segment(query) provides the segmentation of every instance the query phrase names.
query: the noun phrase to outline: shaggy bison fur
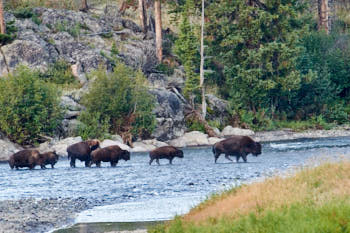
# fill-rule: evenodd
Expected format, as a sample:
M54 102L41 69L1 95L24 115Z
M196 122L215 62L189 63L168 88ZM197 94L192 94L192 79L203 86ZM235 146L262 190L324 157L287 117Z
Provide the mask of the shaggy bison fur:
M85 166L88 167L90 166L91 156L91 152L99 148L100 142L97 140L89 140L81 142L68 146L67 150L68 154L68 159L71 159L70 164L71 167L75 167L75 160L78 159L81 161L85 161Z
M40 166L41 164L41 168L45 169L46 168L45 165L49 165L50 164L52 169L53 167L54 169L54 166L57 162L59 158L59 157L56 153L55 151L50 151L52 152L48 152L40 154L41 160L42 160Z
M119 160L123 159L124 161L130 160L130 152L126 150L121 149L119 146L115 145L116 146L110 146L103 148L98 149L92 152L91 155L91 164L96 164L97 168L101 166L101 162L110 162L111 166L115 167Z
M172 161L175 157L184 158L183 151L176 148L172 146L164 146L155 149L150 152L150 160L149 164L151 165L154 159L155 161L156 159L157 164L160 165L159 160L160 159L167 159L169 160L169 164L172 164Z
M27 168L32 169L37 165L41 165L42 162L39 151L38 150L34 150L26 149L27 150L22 150L10 156L9 163L11 169L15 168L17 169L25 167L29 167Z
M228 157L231 156L236 156L236 160L238 163L240 156L245 161L243 162L247 162L247 155L251 153L255 156L257 156L261 154L261 145L259 142L255 142L254 140L247 136L233 136L231 137L226 139L222 141L215 143L212 149L213 152L215 157L215 164L221 153L222 154L225 154L225 158L231 161L233 161Z

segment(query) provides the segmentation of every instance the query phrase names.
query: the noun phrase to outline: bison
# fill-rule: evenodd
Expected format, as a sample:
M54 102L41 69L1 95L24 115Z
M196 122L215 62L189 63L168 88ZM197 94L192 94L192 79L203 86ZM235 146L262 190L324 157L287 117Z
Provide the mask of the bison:
M59 158L59 157L56 153L55 151L51 151L53 152L48 152L40 154L41 160L41 164L40 164L42 169L44 169L46 168L45 165L51 164L51 168L54 168L54 166L57 162Z
M157 164L160 165L159 160L160 159L169 159L169 164L172 164L172 161L175 157L184 158L183 151L176 148L177 147L169 146L162 146L164 147L160 147L153 150L149 153L150 157L150 160L149 165L151 165L154 159L155 161L156 159Z
M261 145L259 142L255 142L254 140L247 136L233 136L231 137L226 139L222 141L215 143L212 149L213 152L215 157L215 162L216 164L218 157L219 159L220 154L225 154L225 158L231 161L233 161L228 157L231 156L236 156L236 160L238 163L240 156L245 161L243 162L247 162L247 156L250 152L251 153L255 156L257 156L261 154Z
M14 168L18 169L24 167L28 167L29 169L33 169L36 165L40 165L43 163L42 162L39 151L38 150L34 150L27 149L23 150L22 150L10 156L9 160L9 164L12 170Z
M121 149L119 146L115 145L114 146L110 146L103 148L98 149L93 151L91 154L91 164L96 164L97 168L101 166L101 161L104 162L110 162L111 166L115 167L119 160L123 159L124 161L130 160L130 152L126 150Z
M71 167L75 167L75 160L78 159L81 161L85 161L85 167L89 167L90 166L91 156L91 152L95 150L100 147L100 142L97 140L88 140L86 141L80 142L69 146L67 149L68 155L68 159L71 159L70 164Z

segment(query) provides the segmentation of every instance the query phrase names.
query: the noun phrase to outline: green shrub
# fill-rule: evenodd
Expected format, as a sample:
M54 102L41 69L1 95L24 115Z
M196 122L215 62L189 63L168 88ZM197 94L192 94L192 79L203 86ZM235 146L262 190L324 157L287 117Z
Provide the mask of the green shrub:
M191 131L199 131L205 133L206 133L205 128L205 127L202 123L195 119L191 118L190 118L186 120L186 127Z
M16 36L17 29L14 25L15 21L11 21L6 24L6 34L1 34L0 32L0 46L5 45L10 43L15 39L17 35Z
M32 144L40 141L42 135L52 135L57 128L61 121L63 116L63 111L59 104L59 94L57 90L52 84L46 83L39 79L39 73L31 70L25 67L21 66L6 78L0 78L0 131L13 141L22 144Z
M170 66L166 64L163 63L159 63L161 64L157 65L156 70L160 72L161 73L165 74L169 76L173 74L174 72L174 68L173 68Z
M59 60L54 63L50 64L47 71L40 74L40 78L48 82L61 85L68 84L73 84L78 85L79 83L76 79L72 73L71 67L70 66L66 61L62 60Z
M25 19L27 18L31 18L36 14L33 11L33 9L28 7L23 7L25 8L19 8L13 11L14 16L17 18Z
M107 133L118 133L123 135L125 133L131 133L136 137L147 137L153 130L155 126L155 117L152 111L154 107L154 99L145 86L145 79L141 72L136 72L122 64L117 63L113 73L106 73L106 71L101 69L95 72L96 79L94 80L88 93L83 96L82 103L86 107L86 111L78 119L88 127L79 127L78 133L85 137L96 137L98 138Z
M100 113L91 113L84 111L79 117L80 121L85 123L83 123L79 124L77 128L78 133L84 140L92 138L96 138L103 139L107 138L107 137L109 130L110 125L109 124L109 119L108 117L104 118L102 118Z

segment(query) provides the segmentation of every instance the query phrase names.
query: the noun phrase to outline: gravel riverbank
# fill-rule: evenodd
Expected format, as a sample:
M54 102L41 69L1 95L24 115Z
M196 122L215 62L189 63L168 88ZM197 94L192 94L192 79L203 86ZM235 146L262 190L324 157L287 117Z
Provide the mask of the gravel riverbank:
M0 201L0 232L6 233L33 232L46 232L54 228L57 228L72 222L76 213L92 207L96 205L83 198L72 199L64 198L58 198L56 199L44 199L38 200L34 199L16 200L17 201L12 200Z

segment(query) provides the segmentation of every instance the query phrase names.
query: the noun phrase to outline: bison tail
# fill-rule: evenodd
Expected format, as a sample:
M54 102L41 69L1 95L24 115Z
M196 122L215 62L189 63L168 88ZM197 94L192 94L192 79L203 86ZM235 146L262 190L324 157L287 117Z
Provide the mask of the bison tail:
M215 144L212 148L213 155L214 154L216 153L215 148Z

